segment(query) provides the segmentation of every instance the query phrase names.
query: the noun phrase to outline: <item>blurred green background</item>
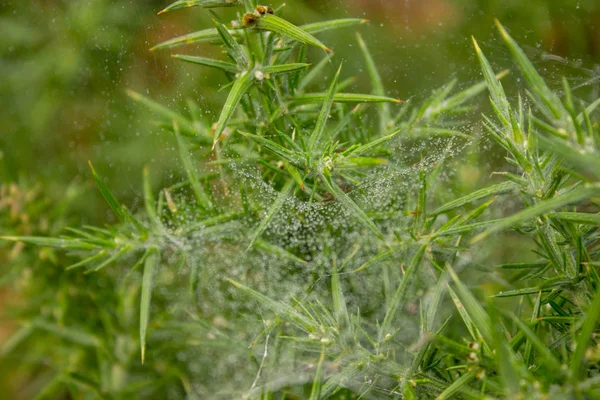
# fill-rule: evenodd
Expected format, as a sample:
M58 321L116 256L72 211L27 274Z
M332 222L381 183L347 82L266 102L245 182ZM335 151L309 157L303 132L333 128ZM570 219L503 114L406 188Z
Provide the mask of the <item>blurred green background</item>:
M91 160L120 200L136 209L140 203L142 167L149 164L156 185L176 182L181 169L172 139L151 123L152 115L125 95L127 87L169 106L185 107L185 98L192 98L201 105L203 112L214 119L227 93L218 90L226 81L220 72L174 61L168 52L148 52L149 48L161 41L210 26L211 15L202 9L189 9L159 17L155 14L169 3L161 0L5 0L0 3L0 209L0 232L4 234L55 234L65 225L104 224L113 219L93 185L87 162ZM521 44L552 86L560 87L560 76L567 75L573 87L582 86L579 96L595 89L587 84L600 78L600 0L331 0L287 0L283 16L298 24L336 18L361 17L372 21L360 28L380 69L391 96L409 100L424 98L434 89L456 78L463 87L481 79L469 36L476 37L498 70L511 67L510 57L499 41L492 19L498 18ZM352 31L321 34L320 39L335 51L337 60L344 61L345 76L359 75L354 90L370 90ZM465 163L459 172L457 186L475 187L488 177L489 158L482 165ZM6 339L14 326L2 312L20 301L0 286L0 343ZM9 381L8 376L0 376L0 393L14 393L1 398L15 398L24 382ZM206 44L184 47L180 53L218 55L218 51ZM6 263L22 250L17 246L0 244L0 263ZM518 77L508 77L505 85L518 85ZM228 10L224 18L235 19L234 11ZM281 0L268 5L280 6ZM490 154L499 159L503 154Z

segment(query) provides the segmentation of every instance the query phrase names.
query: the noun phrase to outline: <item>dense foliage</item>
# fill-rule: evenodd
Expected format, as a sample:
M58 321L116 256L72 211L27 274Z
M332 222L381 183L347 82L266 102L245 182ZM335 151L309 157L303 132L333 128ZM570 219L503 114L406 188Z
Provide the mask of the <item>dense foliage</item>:
M3 347L3 355L48 368L32 369L32 395L59 398L344 398L597 398L600 394L597 341L600 295L599 265L600 129L596 118L599 99L587 102L574 96L566 80L561 95L550 89L500 23L498 29L528 87L522 95L507 95L500 82L508 72L494 71L474 40L484 80L460 91L452 81L417 105L390 97L363 38L351 33L367 21L349 18L295 26L281 16L282 10L236 0L177 1L163 12L196 6L208 8L239 7L238 19L230 24L213 12L214 26L155 45L156 52L191 43L212 42L227 54L220 59L177 53L174 58L222 71L229 81L227 98L216 121L191 99L184 111L171 109L133 90L128 95L151 110L155 124L175 137L186 179L155 192L150 168L144 169L144 208L135 213L118 201L98 171L90 168L101 193L120 222L107 227L66 228L65 204L47 204L37 193L6 186L1 209L29 217L16 223L9 212L0 215L12 224L13 259L26 243L41 245L40 257L14 265L5 279L22 286L29 302L18 309L22 326ZM452 194L456 166L491 137L507 157L488 184L462 197ZM352 81L318 34L331 29L355 41L372 86L371 94L349 91ZM482 117L483 135L467 116L486 92L491 100L491 114ZM497 265L494 247L515 246L515 263ZM318 81L327 81L326 91L312 91ZM67 203L78 195L75 188L64 197Z

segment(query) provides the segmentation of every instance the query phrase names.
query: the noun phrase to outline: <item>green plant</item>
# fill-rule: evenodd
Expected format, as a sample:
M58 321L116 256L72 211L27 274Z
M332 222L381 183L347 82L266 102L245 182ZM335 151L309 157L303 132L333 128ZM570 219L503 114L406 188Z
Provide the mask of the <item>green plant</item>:
M325 45L314 36L320 32L363 24L361 18L327 21L296 27L282 18L283 9L272 10L249 1L199 0L174 2L165 12L192 6L241 8L235 23L229 28L214 14L215 26L154 46L158 50L200 41L215 42L227 52L227 61L180 54L177 59L221 70L229 78L229 95L215 124L190 100L186 114L169 109L136 92L128 94L154 111L156 123L176 137L186 180L160 191L156 199L148 168L143 173L144 210L135 214L119 202L92 166L92 174L103 196L120 222L112 227L71 229L60 237L4 236L9 240L65 249L72 262L63 275L76 281L65 299L73 313L32 315L4 349L7 354L29 343L31 357L42 354L52 367L43 375L42 396L69 394L76 398L123 398L130 396L161 398L440 398L558 397L595 398L599 390L595 336L600 309L598 264L599 130L590 117L600 102L585 105L575 101L566 84L564 101L549 89L522 52L499 24L500 30L530 88L529 101L508 99L494 72L476 43L485 81L454 94L455 82L438 89L418 106L388 97L365 41L356 36L372 85L372 93L358 94L345 90L352 84ZM504 181L447 202L450 180L444 169L475 138L467 133L469 101L488 88L496 120L484 116L484 127L507 153ZM494 261L479 253L491 234L511 236L510 230L531 240L537 260L499 265L506 273L494 275L503 292L484 291L483 305L473 293L469 271ZM494 207L499 197L516 199L524 209L507 217L506 207ZM327 91L309 92L315 80L329 76ZM312 49L322 60L313 66L306 61ZM110 289L87 293L81 289L91 284ZM53 337L50 346L39 335L40 330Z

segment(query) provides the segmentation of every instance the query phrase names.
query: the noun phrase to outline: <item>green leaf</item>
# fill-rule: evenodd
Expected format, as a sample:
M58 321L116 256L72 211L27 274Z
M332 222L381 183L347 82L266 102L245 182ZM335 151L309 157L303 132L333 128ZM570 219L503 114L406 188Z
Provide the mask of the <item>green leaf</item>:
M152 190L150 178L150 170L148 165L145 165L143 171L143 180L144 200L144 204L147 216L150 221L153 226L159 221L159 217L156 210L156 204Z
M119 259L132 250L132 246L125 246L116 252L104 261L90 270L86 271L86 273L97 272L101 270Z
M289 180L282 189L278 195L276 199L269 209L266 216L261 222L259 226L256 230L254 234L248 247L249 250L253 246L255 242L265 230L270 222L274 216L282 207L289 195L294 184L294 180Z
M557 375L562 375L561 363L554 355L548 347L531 329L531 328L517 317L513 315L513 321L517 324L519 328L524 334L542 359L542 363L538 362L538 363L548 367L550 369Z
M232 73L236 73L240 70L237 65L232 63L203 57L192 56L179 54L175 54L171 57L190 63L197 64L214 68L222 70L226 72Z
M201 186L186 145L180 135L178 124L173 120L173 125L179 148L180 152L180 156L189 181L197 201L200 206L207 210L213 209L213 205Z
M446 388L435 400L445 400L453 397L454 394L461 391L462 388L465 388L468 383L473 379L474 379L478 371L475 367L469 371L465 373L459 378Z
M32 323L32 327L46 331L69 341L83 346L100 347L101 343L98 337L80 329L67 327L54 324L41 320L36 320Z
M297 168L289 162L287 161L283 161L284 167L285 169L294 180L297 184L302 190L305 190L305 185L302 176Z
M313 34L320 33L326 31L343 28L350 27L369 22L370 21L366 19L352 18L346 18L344 19L340 19L332 20L301 25L300 28L306 32Z
M390 141L397 135L403 131L401 129L383 137L374 140L366 144L360 145L344 153L344 155L349 155L358 156L367 153L372 150Z
M269 14L267 14L257 19L256 28L263 30L268 30L297 41L301 43L318 47L328 52L332 52L332 50L327 47L321 42L313 36L304 30L279 17Z
M587 150L575 148L573 144L559 138L547 137L539 135L535 137L540 148L553 153L570 164L575 170L600 182L600 156Z
M5 356L13 351L16 347L27 339L33 332L34 328L31 324L27 323L20 328L15 332L7 339L4 342L0 347L0 356Z
M394 103L403 103L403 101L401 100L388 97L365 94L345 93L336 93L333 98L333 102L340 103L379 103L383 102ZM302 104L319 103L325 101L327 98L328 93L311 93L307 94L296 95L292 100L294 104Z
M79 239L54 238L25 236L0 236L1 240L16 241L41 246L77 250L92 250L97 247Z
M158 262L158 255L156 249L149 249L145 260L142 284L140 304L140 334L141 356L142 365L145 361L146 339L149 322L151 300L153 285L153 279L155 268Z
M261 71L266 74L280 74L285 73L292 72L304 69L310 66L310 64L304 63L291 63L289 64L284 64L272 65L263 67Z
M544 268L548 263L546 262L544 263L523 263L503 264L499 265L498 268L507 269L535 269Z
M151 48L150 51L162 50L195 43L215 41L216 40L220 40L221 38L217 29L215 28L209 28L184 35L180 36L174 38L158 44ZM233 36L239 34L239 31L235 30L230 30L229 34Z
M336 160L334 166L335 170L354 169L368 167L372 167L386 164L390 161L386 158L364 157L343 157Z
M325 129L326 123L329 118L329 114L331 110L332 103L341 71L342 66L340 66L330 85L330 87L325 98L314 129L309 139L308 144L308 151L310 155L315 146L319 141Z
M431 213L431 215L438 215L450 211L454 209L490 196L514 192L517 188L516 184L512 182L504 182L499 184L490 186L486 188L478 190L458 199L452 201L440 207Z
M485 238L491 234L514 226L541 215L552 211L558 208L571 204L576 203L594 196L600 196L600 186L596 185L586 185L588 186L578 188L550 199L538 203L528 208L509 217L497 220L489 228L472 239L471 243L475 243Z
M358 268L352 272L359 272L366 269L371 265L376 264L387 261L397 254L403 250L401 247L396 247L379 253L374 257L365 262Z
M260 136L245 132L240 131L240 135L241 134L253 140L262 146L266 148L283 159L294 165L299 166L303 165L304 162L305 161L293 152L282 146L270 140Z
M570 370L575 384L588 372L583 368L584 366L585 354L588 349L588 345L597 328L597 323L600 316L600 285L596 290L592 303L586 311L585 313L584 322L578 337L576 335L576 345L570 365Z
M320 60L317 64L310 69L307 73L298 83L297 92L302 92L308 85L321 76L322 76L324 68L331 63L330 57L326 56Z
M381 96L385 96L385 92L381 77L370 52L361 35L357 31L356 35L358 43L364 57L371 83L374 95ZM389 105L385 103L379 105L380 129L381 132L386 132L388 122L391 119Z
M321 353L315 374L315 379L314 377L311 393L309 400L321 400L321 389L324 372L323 374L323 367L325 356L325 345L323 345Z
M497 19L495 22L506 44L513 56L525 78L535 94L553 114L555 118L560 119L566 118L568 114L562 103L558 97L546 84L541 76L537 72L534 67L525 54L507 32Z
M456 293L464 307L465 312L466 312L488 347L493 343L493 339L489 317L481 305L479 300L477 300L459 278L450 265L447 263L447 268L456 288Z
M179 114L164 106L132 90L126 90L127 95L133 99L133 100L142 104L162 118L170 124L175 120L181 125L190 126L192 125L190 121Z
M292 261L296 263L305 264L308 262L300 258L295 255L280 247L259 239L254 241L254 247L266 253L274 255L278 257Z
M404 303L409 286L412 281L417 269L421 264L422 258L430 243L426 242L426 243L421 244L413 256L407 268L401 281L398 286L389 306L387 310L379 332L379 340L381 341L385 340L387 335L391 335L392 325L396 318L398 311Z
M102 195L105 199L111 209L118 218L123 222L131 222L133 218L125 207L119 203L102 178L98 176L90 160L89 165L91 169L93 177Z
M476 42L475 38L472 37L473 44L475 48L483 73L486 82L490 93L492 103L493 103L498 111L498 116L502 121L505 126L509 126L510 116L510 107L503 88L487 59Z
M67 267L66 266L66 270L70 270L78 268L89 264L106 257L109 253L105 250L101 250L103 251L100 251L96 254L89 257L79 262L74 264Z
M216 25L216 28L224 44L227 49L230 56L242 70L250 66L250 62L244 48L240 45L223 24L219 23L215 20L213 20Z
M600 226L600 214L581 213L573 212L558 212L550 215L554 218L557 218L561 220L576 223L587 225Z
M251 87L254 81L254 75L250 70L242 73L236 78L226 101L221 112L214 135L213 144L213 149L214 149L220 138L228 122L232 116L242 98Z
M338 326L350 327L350 316L347 309L345 297L341 286L339 273L338 270L337 265L334 264L333 269L331 280L331 288L334 314L336 318Z
M178 0L168 6L159 12L158 15L168 12L184 8L195 7L199 6L200 7L206 8L229 7L238 6L242 3L238 0Z
M187 235L196 231L205 229L205 228L217 226L236 220L243 216L243 213L235 212L229 212L209 218L203 220L199 222L195 222L187 226L183 229L183 233Z
M475 84L474 85L450 97L443 100L438 107L435 108L431 114L430 118L434 117L444 112L451 112L459 107L468 100L469 100L481 93L488 87L486 81ZM498 81L505 77L509 72L507 69L495 75Z
M309 333L317 331L318 327L314 322L303 315L290 306L282 302L274 300L250 288L230 279L227 279L230 283L254 299L261 305L269 309L283 319L296 325L300 328Z
M345 193L341 190L337 184L331 181L331 178L321 175L321 180L328 190L341 205L349 211L350 215L367 228L378 238L383 239L383 234L379 229L360 207Z
M538 287L529 287L531 288L526 288L507 291L504 291L497 294L493 297L500 298L513 297L518 296L522 296L536 294L540 292L547 292L551 290L552 289L547 289L543 290Z

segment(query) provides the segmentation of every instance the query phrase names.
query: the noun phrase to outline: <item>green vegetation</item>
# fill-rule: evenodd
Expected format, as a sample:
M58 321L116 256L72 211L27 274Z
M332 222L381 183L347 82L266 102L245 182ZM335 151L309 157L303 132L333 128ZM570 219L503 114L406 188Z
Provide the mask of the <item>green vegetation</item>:
M516 66L510 72L494 70L476 40L472 39L483 79L468 88L451 81L421 101L403 101L390 94L359 28L367 21L356 17L296 25L284 18L281 8L262 7L251 0L176 1L160 13L185 13L189 7L209 8L214 26L154 45L154 53L193 43L210 43L223 52L222 57L173 54L179 60L216 70L227 78L227 96L217 116L210 116L191 98L184 110L165 106L157 99L129 90L129 98L149 110L153 123L172 138L184 177L159 188L152 178L156 168L145 167L138 191L144 205L127 206L103 178L109 167L91 168L91 175L115 219L109 224L74 226L70 208L81 199L82 187L74 182L61 202L50 201L30 185L4 185L0 205L3 240L11 243L0 283L10 284L23 300L12 307L18 327L1 347L0 372L9 376L15 363L26 371L25 398L120 399L124 398L381 399L599 398L600 238L600 100L577 97L565 78L561 91L549 87L522 50L498 21L498 31ZM486 157L486 140L492 139L503 157L487 185L465 192L455 182L457 169L474 157ZM362 93L353 89L353 79L320 35L332 30L352 41L372 87ZM521 92L507 92L501 82L518 74L523 83ZM492 107L481 117L474 106L487 96ZM238 17L232 24L218 13L234 9ZM509 262L498 256L513 249Z

